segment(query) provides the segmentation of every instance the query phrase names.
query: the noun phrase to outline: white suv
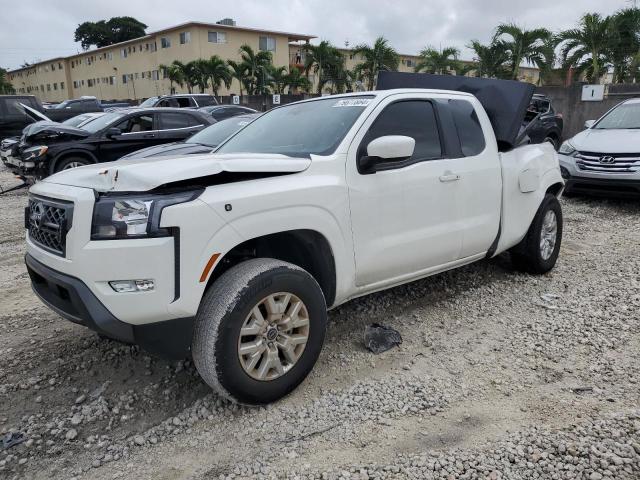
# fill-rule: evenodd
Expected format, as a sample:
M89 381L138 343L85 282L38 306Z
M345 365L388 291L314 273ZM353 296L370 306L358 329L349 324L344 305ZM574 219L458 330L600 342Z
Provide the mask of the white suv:
M636 197L640 197L640 99L632 99L620 103L596 121L590 120L585 123L586 129L563 143L559 151L559 157L562 173L566 183L565 193L582 193Z

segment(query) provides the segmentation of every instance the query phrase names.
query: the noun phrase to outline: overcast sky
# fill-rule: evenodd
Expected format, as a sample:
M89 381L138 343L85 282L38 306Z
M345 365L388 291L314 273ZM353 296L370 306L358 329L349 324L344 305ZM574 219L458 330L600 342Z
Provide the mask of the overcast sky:
M73 32L79 23L126 15L135 17L147 25L149 32L191 20L214 22L225 17L234 18L239 26L244 26L312 34L344 47L346 40L351 46L363 42L371 43L377 36L384 35L400 53L415 54L427 44L437 47L453 45L461 49L465 59L471 59L471 53L463 48L471 38L487 42L495 26L502 22L514 22L527 28L546 27L555 31L573 27L584 12L598 12L608 14L634 3L626 0L336 0L185 0L178 1L134 0L24 0L13 2L6 0L0 18L0 66L9 69L16 68L25 61L45 60L53 57L69 55L81 50L73 40Z

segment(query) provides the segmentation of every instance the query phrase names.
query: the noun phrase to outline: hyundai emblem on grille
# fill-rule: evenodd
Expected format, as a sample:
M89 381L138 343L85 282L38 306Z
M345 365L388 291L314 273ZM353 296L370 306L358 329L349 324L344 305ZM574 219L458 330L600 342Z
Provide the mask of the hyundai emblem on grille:
M611 164L615 162L615 158L612 156L602 156L599 160L600 163L603 164Z

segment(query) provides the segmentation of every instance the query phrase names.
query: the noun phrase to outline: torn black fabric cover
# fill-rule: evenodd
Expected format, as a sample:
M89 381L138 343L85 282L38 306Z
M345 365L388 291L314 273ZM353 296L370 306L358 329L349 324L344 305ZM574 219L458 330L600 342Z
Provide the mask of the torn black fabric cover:
M493 127L500 151L508 150L514 147L520 129L525 118L525 114L534 92L535 86L528 83L510 80L504 80L448 75L437 75L421 73L409 73L380 71L378 75L377 84L377 90L385 90L399 88L416 88L449 90L465 92L475 95L486 111Z

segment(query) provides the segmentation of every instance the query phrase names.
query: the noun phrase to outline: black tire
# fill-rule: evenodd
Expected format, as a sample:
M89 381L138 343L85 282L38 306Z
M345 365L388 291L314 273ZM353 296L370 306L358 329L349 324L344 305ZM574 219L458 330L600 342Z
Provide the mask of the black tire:
M547 194L543 200L537 212L525 237L522 242L512 249L510 253L513 266L518 270L529 273L536 274L543 274L551 270L555 265L558 257L561 244L563 227L563 220L561 206L557 198L551 194ZM553 211L555 215L557 228L556 229L555 243L552 253L548 258L544 258L541 251L541 242L543 223L545 217L549 211Z
M264 258L245 261L229 269L205 292L196 316L192 352L195 365L204 381L217 393L235 402L251 405L267 404L283 397L292 391L304 380L315 364L323 345L327 322L327 309L323 292L313 277L304 270L292 264L277 260ZM271 380L258 380L249 375L242 366L238 353L240 330L252 309L268 296L280 292L290 292L303 302L308 314L309 323L307 343L296 362L282 375Z
M85 158L81 157L74 157L73 156L64 158L56 163L52 173L57 173L63 170L92 164L93 162Z

